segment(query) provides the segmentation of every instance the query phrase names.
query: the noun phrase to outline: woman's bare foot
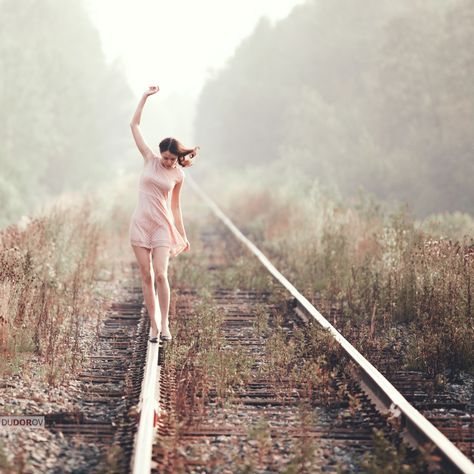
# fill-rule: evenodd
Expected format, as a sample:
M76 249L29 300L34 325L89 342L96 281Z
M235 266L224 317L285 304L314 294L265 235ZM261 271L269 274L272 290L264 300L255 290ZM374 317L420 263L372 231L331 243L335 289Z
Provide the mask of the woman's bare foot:
M151 338L153 338L158 337L158 336L160 332L160 328L159 328L155 325L152 324L151 331Z
M163 323L162 321L162 336L169 338L171 337L171 335L169 327L169 320L167 320L166 323Z

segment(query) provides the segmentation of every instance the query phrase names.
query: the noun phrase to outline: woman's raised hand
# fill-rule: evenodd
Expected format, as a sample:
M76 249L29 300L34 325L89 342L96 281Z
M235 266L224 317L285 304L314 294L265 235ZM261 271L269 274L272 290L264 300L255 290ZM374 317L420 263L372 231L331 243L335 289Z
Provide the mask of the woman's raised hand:
M149 86L148 90L142 94L146 97L147 97L154 94L159 91L159 86Z

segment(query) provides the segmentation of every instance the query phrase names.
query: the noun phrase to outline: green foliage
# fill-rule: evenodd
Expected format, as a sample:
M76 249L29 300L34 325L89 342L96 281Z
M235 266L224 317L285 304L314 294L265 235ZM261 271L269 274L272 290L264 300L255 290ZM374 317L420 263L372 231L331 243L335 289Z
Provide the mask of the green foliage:
M431 454L431 449L422 447L419 454L416 455L414 460L408 462L408 451L406 447L403 443L396 445L379 429L374 429L372 439L374 444L373 450L365 453L360 461L360 467L365 474L379 474L382 472L386 474L419 474L432 472L428 465L439 461L438 457Z
M319 307L320 301L340 308L339 323L358 326L357 342L363 350L371 348L374 354L383 346L391 346L401 335L401 331L408 334L401 349L407 363L434 376L474 369L474 328L472 321L474 294L474 241L469 231L474 225L474 220L465 213L460 224L452 227L450 215L437 216L433 236L430 232L429 219L419 223L406 205L390 206L360 189L358 196L348 201L328 192L316 181L312 182L297 175L294 179L273 170L256 180L258 170L229 173L228 185L225 190L214 189L218 200L227 203L225 210L239 228L258 229L255 242L283 274L310 300L314 297L318 300L316 306L328 317L327 308ZM249 182L245 196L240 195L238 180ZM440 229L449 229L453 239L439 238ZM283 343L276 332L272 341L279 348ZM284 373L286 365L284 361L273 361ZM232 254L232 259L237 261L237 256ZM286 352L293 350L290 344Z
M12 225L0 233L0 319L0 350L3 354L0 372L12 373L21 371L25 353L33 352L40 357L45 369L43 374L51 384L55 384L67 373L74 374L81 366L84 348L78 349L79 328L86 313L100 310L92 300L94 279L101 263L99 256L102 242L101 226L91 220L91 209L95 205L87 199L64 210L55 206L50 213L34 219L24 230Z
M474 219L470 214L457 211L452 213L441 213L428 216L424 220L419 223L419 228L428 234L439 238L465 241L474 235Z
M474 76L473 49L463 47L474 42L474 4L469 0L450 2L426 2L365 0L363 9L357 0L313 0L294 8L289 16L273 25L266 18L260 21L252 35L242 42L231 59L205 86L199 100L196 124L197 141L219 160L220 167L261 166L260 175L266 174L267 167L290 163L292 175L301 170L309 176L338 187L345 196L353 195L361 186L383 199L409 202L418 217L434 212L458 210L471 213L474 194L471 178L474 174L472 123L474 119L474 82L467 79Z
M107 65L101 47L99 36L81 1L31 0L20 1L4 0L0 3L0 107L2 111L2 122L0 128L0 200L2 204L1 226L17 221L22 213L29 213L50 196L66 190L78 190L87 185L91 189L100 181L113 175L120 166L116 156L131 145L121 130L124 123L128 124L133 96L123 73L116 64Z

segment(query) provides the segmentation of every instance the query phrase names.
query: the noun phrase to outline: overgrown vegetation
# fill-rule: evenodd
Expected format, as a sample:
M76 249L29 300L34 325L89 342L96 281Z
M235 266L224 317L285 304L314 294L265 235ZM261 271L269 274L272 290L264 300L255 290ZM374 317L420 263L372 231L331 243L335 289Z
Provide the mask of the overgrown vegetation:
M315 296L342 309L336 324L350 336L358 333L363 339L359 345L362 349L384 345L400 337L404 338L402 350L406 356L405 361L410 367L422 369L434 377L444 373L454 375L461 370L474 371L473 281L474 277L474 219L466 220L462 227L452 226L449 215L445 221L441 217L416 220L405 206L392 207L363 192L350 201L343 199L299 172L291 182L270 172L257 181L258 171L245 170L228 178L225 194L210 185L215 198L243 231L272 261L283 274L310 300ZM242 179L248 183L245 197L240 194L239 183Z
M317 415L314 406L333 402L336 397L348 397L348 413L355 413L360 408L358 399L350 394L346 385L337 383L339 370L344 359L341 349L328 332L323 330L314 322L304 328L294 327L292 338L288 337L282 314L286 303L282 299L271 312L264 303L257 303L252 311L255 315L253 331L265 344L264 358L255 370L252 366L256 360L246 352L226 345L223 330L224 315L212 301L209 288L227 281L221 277L226 272L235 272L235 288L253 288L252 283L259 280L243 278L237 274L244 268L243 274L258 277L259 270L255 266L252 273L240 265L236 256L239 250L230 239L225 245L228 261L233 263L219 271L214 271L212 276L200 279L190 277L187 281L195 284L194 288L198 292L189 300L192 306L183 311L179 319L171 319L179 345L174 342L168 347L167 364L172 364L176 382L176 418L174 422L175 434L162 445L167 450L176 454L172 460L174 468L180 465L178 433L188 423L205 416L209 409L207 405L210 398L223 408L228 407L234 402L233 395L250 382L262 379L270 381L276 398L286 398L296 390L298 394L301 419L300 434L292 451L292 457L281 469L284 473L313 472L319 443L311 434L309 427L317 424ZM244 457L236 456L233 462L234 471L239 473L252 472L272 463L272 445L279 439L263 413L247 427L246 442L253 447ZM187 267L184 258L173 266L173 276L183 276L182 270ZM272 289L271 279L265 289ZM180 296L175 298L189 299L187 295ZM193 226L190 234L198 230Z
M408 453L408 449L403 443L397 444L386 435L382 430L374 429L372 438L374 445L374 450L364 453L358 464L364 474L378 474L382 472L388 474L417 474L433 472L430 468L430 465L435 467L440 460L440 458L432 453L432 447L420 447L420 453L411 457L412 459L407 463Z
M200 292L192 310L187 311L187 318L180 318L179 322L172 323L178 344L174 342L169 347L167 356L170 362L176 369L176 379L179 385L177 391L176 411L179 415L179 420L185 420L203 413L208 396L213 396L218 404L224 406L231 401L235 388L249 381L253 359L237 348L226 346L222 325L224 316L221 310L211 301L210 296L204 292Z
M96 283L99 279L113 279L116 265L120 264L118 259L112 260L106 248L115 242L118 250L120 246L117 235L110 231L109 220L98 221L94 218L100 203L91 197L65 207L55 206L48 213L33 219L26 227L11 226L0 232L0 350L2 354L0 367L1 375L21 371L24 355L33 354L43 361L43 377L51 384L56 384L67 374L73 374L80 369L84 356L84 348L79 343L82 326L88 317L95 316L99 325L101 309L93 297L97 294Z

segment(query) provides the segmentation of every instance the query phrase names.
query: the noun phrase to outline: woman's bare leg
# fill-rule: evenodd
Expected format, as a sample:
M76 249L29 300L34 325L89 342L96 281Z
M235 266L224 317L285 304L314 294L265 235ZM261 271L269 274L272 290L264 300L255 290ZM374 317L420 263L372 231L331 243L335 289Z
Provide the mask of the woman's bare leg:
M155 275L156 287L160 309L161 317L161 330L163 335L170 335L168 317L170 302L170 289L167 272L168 272L169 254L169 247L163 246L155 247L152 252L152 257L153 267Z
M159 336L160 328L158 324L160 318L156 317L157 308L156 299L153 281L151 259L151 249L132 245L139 266L142 284L142 289L146 307L150 318L151 332L151 337Z

